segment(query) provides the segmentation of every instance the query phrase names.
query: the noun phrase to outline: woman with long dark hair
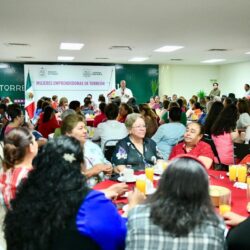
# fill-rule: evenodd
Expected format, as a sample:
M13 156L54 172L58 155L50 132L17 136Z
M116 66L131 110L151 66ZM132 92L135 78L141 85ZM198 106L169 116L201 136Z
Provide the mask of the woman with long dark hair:
M165 249L183 249L181 250L194 249L204 250L206 249L221 250L225 248L224 232L225 228L223 221L217 216L211 203L209 192L209 184L208 177L204 165L197 159L186 155L176 159L171 162L161 178L157 191L143 204L136 207L129 213L128 220L128 230L126 242L126 249L152 249L156 250Z
M234 164L233 143L233 141L239 139L239 134L237 130L236 129L236 124L238 116L238 112L236 106L232 104L224 108L220 113L215 122L211 128L211 132L212 138L216 147L220 160L222 164L227 165ZM217 163L217 157L213 160Z
M15 104L12 104L8 106L7 111L8 116L9 120L9 121L3 129L4 131L4 135L6 135L13 129L19 127L23 124L24 120L24 116L22 111L19 105Z
M204 126L204 130L205 134L206 134L210 135L211 133L211 128L215 121L218 116L222 110L224 106L223 106L222 102L219 102L217 101L213 103L210 110L209 111L206 118Z
M54 140L49 141L40 151L34 162L34 169L30 174L27 180L20 187L15 198L12 202L12 209L7 212L4 224L4 230L7 243L7 249L12 250L70 250L99 249L110 250L123 249L126 232L125 220L119 215L115 206L99 191L90 190L87 186L85 176L80 172L84 163L84 155L80 142L74 138L62 136Z
M44 138L48 138L48 135L52 133L54 133L55 129L60 127L59 123L55 115L55 110L49 105L44 108L44 112L40 115L40 118L38 122L38 131L42 134Z

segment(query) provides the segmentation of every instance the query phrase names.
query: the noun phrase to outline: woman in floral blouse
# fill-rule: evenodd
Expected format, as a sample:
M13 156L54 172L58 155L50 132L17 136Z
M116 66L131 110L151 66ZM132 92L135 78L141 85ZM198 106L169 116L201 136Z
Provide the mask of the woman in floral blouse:
M134 114L128 114L125 124L128 130L129 134L128 136L118 142L112 158L112 162L116 167L115 169L119 172L123 170L126 165L131 165L134 170L144 169L146 165L151 165L155 164L157 160L162 158L160 154L157 149L155 142L149 138L145 138L146 132L146 127L145 122L141 114L132 113Z

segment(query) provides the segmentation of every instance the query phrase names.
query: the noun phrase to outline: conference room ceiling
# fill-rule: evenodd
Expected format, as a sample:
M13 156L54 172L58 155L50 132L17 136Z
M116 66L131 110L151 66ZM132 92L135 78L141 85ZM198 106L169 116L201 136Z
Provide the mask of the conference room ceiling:
M212 59L226 59L221 64L248 61L250 56L245 53L250 51L250 0L126 0L44 0L40 1L32 0L0 0L0 62L57 62L57 56L74 56L74 63L84 62L103 63L132 63L127 60L136 57L148 57L149 59L140 63L147 64L184 64L193 65L202 64L201 61ZM84 47L79 51L66 51L59 48L61 42L70 42L83 43ZM174 52L162 53L153 51L165 45L173 45L184 46L184 48ZM208 51L212 49L224 49L227 51ZM19 43L28 45L15 45L9 43ZM118 48L111 49L112 46L118 46Z

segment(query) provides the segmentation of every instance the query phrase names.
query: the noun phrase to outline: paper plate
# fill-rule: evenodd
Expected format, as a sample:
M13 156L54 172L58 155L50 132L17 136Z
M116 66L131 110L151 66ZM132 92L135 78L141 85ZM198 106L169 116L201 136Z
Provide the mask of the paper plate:
M132 176L134 177L128 180L124 180L124 178L125 177L121 176L120 177L119 176L117 180L121 182L132 183L136 182L136 176Z

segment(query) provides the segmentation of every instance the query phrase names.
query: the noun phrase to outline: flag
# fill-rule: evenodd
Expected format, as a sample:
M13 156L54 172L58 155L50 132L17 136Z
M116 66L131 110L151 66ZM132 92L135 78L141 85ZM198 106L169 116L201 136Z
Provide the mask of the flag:
M34 116L35 110L35 106L33 90L30 76L29 71L27 77L26 81L25 96L25 109L30 119L32 119Z

